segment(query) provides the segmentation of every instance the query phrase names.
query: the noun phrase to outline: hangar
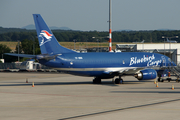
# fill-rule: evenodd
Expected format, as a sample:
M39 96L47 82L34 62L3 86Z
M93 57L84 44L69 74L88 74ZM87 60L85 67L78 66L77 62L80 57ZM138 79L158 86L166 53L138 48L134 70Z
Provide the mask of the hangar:
M128 43L123 43L121 44L117 44L116 47L116 51L120 51L119 50L123 52L144 52L159 53L167 56L172 59L172 61L176 63L176 64L180 63L180 43L139 43L133 44L135 43L129 44L130 43L126 44Z

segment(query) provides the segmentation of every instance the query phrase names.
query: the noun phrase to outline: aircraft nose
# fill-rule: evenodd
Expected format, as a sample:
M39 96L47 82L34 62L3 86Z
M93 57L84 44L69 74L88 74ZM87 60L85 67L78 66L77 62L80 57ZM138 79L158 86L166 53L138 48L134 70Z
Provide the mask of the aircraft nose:
M168 64L170 66L177 66L173 61L169 61Z
M172 64L171 62L172 66L177 66L173 61Z

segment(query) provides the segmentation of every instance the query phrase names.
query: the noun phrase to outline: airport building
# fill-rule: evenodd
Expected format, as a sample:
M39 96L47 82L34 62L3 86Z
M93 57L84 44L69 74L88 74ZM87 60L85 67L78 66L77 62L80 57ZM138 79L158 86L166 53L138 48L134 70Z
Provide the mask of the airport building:
M134 43L130 44L125 43L121 44L117 44L116 47L116 51L127 52L144 52L159 53L167 56L171 58L176 64L180 63L180 43Z

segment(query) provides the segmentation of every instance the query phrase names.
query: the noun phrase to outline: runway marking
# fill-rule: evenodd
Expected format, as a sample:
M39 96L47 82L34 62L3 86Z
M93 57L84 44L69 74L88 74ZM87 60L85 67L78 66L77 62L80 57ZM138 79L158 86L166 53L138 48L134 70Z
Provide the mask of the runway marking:
M167 103L178 101L180 101L180 99L176 99L172 100L160 102L147 104L135 106L123 108L119 108L111 110L105 111L94 113L82 115L76 116L66 118L58 119L61 120L76 119L86 117L98 115L108 113L120 111L134 109L139 109L143 107L151 106L156 105Z

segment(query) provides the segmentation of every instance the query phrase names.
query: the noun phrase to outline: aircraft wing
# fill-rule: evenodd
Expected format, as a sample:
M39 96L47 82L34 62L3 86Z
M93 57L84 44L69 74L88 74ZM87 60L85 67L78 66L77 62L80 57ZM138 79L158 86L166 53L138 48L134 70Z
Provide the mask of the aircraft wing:
M32 58L36 58L36 55L23 54L19 54L11 53L5 53L5 55L8 55L20 57Z
M160 69L158 70L163 69L166 67L153 66L149 66L151 67L136 67L128 68L130 67L118 69L111 69L107 70L104 72L105 74L116 75L135 75L133 74L137 73L142 70L147 69Z
M136 68L126 69L120 72L120 74L133 74L139 72L141 70L146 69L143 67L138 67L140 68Z
M140 71L141 70L145 69L145 67L137 67L139 68L135 67L137 68L126 68L118 70L109 70L105 71L106 74L110 74L113 75L111 74L118 75L131 75L136 73Z

